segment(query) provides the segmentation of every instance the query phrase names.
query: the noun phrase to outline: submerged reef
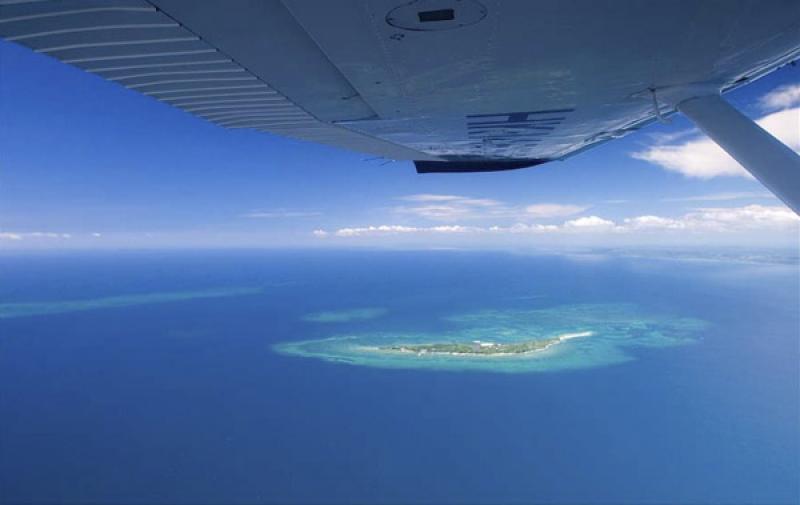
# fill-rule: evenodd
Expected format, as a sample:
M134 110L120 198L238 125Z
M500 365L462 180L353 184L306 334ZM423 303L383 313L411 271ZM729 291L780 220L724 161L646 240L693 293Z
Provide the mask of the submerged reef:
M326 311L307 314L303 316L303 320L308 322L323 323L344 323L354 321L368 320L378 318L383 316L388 312L387 309L378 307L366 307L335 311Z
M501 372L543 372L611 365L635 359L634 348L674 346L688 344L696 340L707 324L701 320L676 316L647 313L632 304L575 304L528 310L506 309L484 310L446 317L441 322L442 332L425 331L345 332L326 338L279 343L275 347L275 351L288 355L322 359L330 362L386 368L407 368Z
M262 289L258 287L228 287L222 288L189 291L148 293L105 297L101 298L55 301L0 303L0 319L56 314L93 310L126 307L142 305L185 301L199 299L252 295L261 293Z

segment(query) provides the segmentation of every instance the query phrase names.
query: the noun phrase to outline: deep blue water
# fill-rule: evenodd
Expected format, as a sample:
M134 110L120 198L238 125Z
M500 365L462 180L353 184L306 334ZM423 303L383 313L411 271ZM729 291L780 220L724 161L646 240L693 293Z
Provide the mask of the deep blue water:
M594 256L571 257L451 252L285 252L64 253L0 256L0 303L63 300L228 287L265 286L262 294L152 304L0 320L0 503L635 503L799 503L800 499L800 279L798 266L701 261L673 261ZM712 324L697 344L661 349L637 349L635 361L607 367L533 374L392 370L344 365L275 354L273 342L325 337L336 329L300 320L307 312L377 306L389 309L388 316L345 326L357 330L435 329L442 315L473 310L630 301L654 311L704 319Z

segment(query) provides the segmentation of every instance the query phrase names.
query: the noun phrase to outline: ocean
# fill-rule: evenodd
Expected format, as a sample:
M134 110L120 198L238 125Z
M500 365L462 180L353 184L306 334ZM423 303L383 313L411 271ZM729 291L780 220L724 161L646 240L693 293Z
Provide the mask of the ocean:
M654 503L797 504L800 500L800 267L796 259L764 254L635 254L623 251L535 254L451 251L218 251L7 253L0 255L0 503L50 503L201 504L234 503L326 504L501 503L595 504ZM594 334L529 358L488 358L405 355L385 359L363 358L359 346L330 348L326 343L511 338L536 338L574 329Z

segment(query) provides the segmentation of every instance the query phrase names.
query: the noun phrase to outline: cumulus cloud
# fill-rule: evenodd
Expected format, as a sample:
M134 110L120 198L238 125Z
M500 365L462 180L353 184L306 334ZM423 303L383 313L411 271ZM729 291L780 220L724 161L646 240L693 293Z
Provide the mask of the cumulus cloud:
M689 213L684 216L684 221L690 226L700 230L719 231L763 230L774 229L797 229L800 219L794 212L783 206L748 205L744 207L732 208L701 208Z
M775 89L761 98L759 102L763 109L770 110L783 109L796 106L800 106L800 84L790 84Z
M676 172L688 177L707 179L720 176L752 177L737 162L706 136L697 135L680 142L668 141L659 143L646 149L632 154L633 157L658 165L667 170ZM763 108L774 111L756 120L756 123L794 150L800 152L800 134L797 129L800 122L800 85L791 85L779 88L761 98L760 102Z
M651 215L634 216L617 222L594 215L568 220L559 225L547 225L535 223L519 223L508 226L497 225L484 227L453 225L425 227L396 225L379 225L343 228L330 232L323 230L314 230L313 235L320 237L334 236L343 238L396 235L441 234L573 234L627 234L659 232L720 233L787 231L800 232L800 218L787 208L783 206L748 205L743 207L717 207L697 208L677 218Z
M22 240L22 235L17 233L5 232L0 232L0 240L13 240L15 241Z
M604 231L615 227L615 222L601 218L597 216L588 216L570 220L565 222L563 226L564 229L580 229L590 231Z

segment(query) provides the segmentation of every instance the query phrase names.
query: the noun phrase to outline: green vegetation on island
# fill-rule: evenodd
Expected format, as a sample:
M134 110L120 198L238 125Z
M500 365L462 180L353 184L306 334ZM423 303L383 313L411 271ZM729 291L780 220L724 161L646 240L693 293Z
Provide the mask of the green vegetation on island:
M475 341L471 343L443 343L394 345L377 348L382 351L408 352L419 354L433 353L461 355L490 355L519 354L543 350L559 342L558 337L544 340L536 340L514 343L499 343Z
M568 333L549 338L538 339L516 342L485 342L477 340L468 343L464 342L455 342L420 344L400 344L378 347L377 351L392 352L403 352L421 355L426 354L439 354L460 355L493 356L523 354L545 350L563 341L575 338L586 337L593 335L592 331L585 331L574 333Z

